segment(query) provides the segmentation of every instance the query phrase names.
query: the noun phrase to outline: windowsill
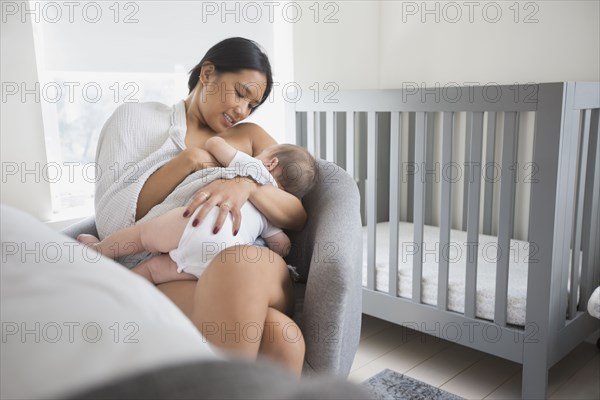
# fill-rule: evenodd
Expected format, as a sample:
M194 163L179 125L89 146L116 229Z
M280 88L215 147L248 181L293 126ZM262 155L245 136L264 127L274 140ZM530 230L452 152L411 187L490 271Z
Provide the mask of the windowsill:
M67 208L53 213L50 219L44 222L49 226L57 230L61 230L65 228L70 225L80 221L90 216L94 215L94 207L92 203L87 205Z

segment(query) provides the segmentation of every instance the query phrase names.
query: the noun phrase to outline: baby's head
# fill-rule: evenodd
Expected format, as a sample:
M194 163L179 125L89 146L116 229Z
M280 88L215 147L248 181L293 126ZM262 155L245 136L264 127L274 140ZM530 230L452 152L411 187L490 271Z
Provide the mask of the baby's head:
M265 166L269 170L276 180L278 185L284 190L292 194L300 199L313 188L316 180L317 165L313 156L305 149L299 146L290 144L276 144L266 148L256 156Z

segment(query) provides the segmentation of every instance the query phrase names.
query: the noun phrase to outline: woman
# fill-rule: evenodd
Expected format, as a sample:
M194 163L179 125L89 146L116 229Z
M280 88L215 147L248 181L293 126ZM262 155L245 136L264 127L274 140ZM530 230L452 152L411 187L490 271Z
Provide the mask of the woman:
M271 68L267 57L254 42L241 38L229 38L213 46L191 73L188 84L189 94L185 101L169 110L163 105L149 103L120 107L106 124L99 142L97 158L99 165L118 170L112 181L97 183L96 202L97 223L101 237L118 227L114 224L129 225L154 211L190 175L201 169L202 165L216 161L203 149L207 138L218 135L238 149L254 156L276 141L257 125L249 123L233 125L246 118L268 98L272 85ZM209 265L198 281L182 281L163 284L159 287L192 321L211 343L242 356L254 358L260 355L282 363L297 375L301 373L304 357L304 341L297 326L289 317L293 310L294 297L291 279L285 261L266 247L237 246L223 251ZM198 207L202 207L194 222L197 226L214 206L219 206L220 211L213 231L218 231L230 213L233 219L233 231L237 231L241 223L240 208L248 200L275 225L285 229L300 230L306 221L306 214L300 201L292 195L269 185L260 186L248 177L224 181L216 179L195 194L183 217L189 217ZM129 168L115 161L115 153L135 163L135 168ZM170 137L161 148L159 140ZM162 122L170 116L169 127ZM123 187L128 178L132 183Z

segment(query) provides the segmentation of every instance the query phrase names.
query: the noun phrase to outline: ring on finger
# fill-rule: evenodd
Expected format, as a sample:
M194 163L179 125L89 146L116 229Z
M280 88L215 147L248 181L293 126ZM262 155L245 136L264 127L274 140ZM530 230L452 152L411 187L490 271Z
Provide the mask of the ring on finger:
M200 195L203 196L204 201L205 200L209 198L211 196L208 193L204 192L200 192Z
M231 205L229 202L222 202L224 203L220 203L219 206L220 208L224 208L231 209L232 206Z

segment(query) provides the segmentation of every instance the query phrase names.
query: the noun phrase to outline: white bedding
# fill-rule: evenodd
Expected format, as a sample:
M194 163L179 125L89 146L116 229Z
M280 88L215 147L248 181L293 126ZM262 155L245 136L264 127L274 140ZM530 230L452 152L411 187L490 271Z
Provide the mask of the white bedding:
M525 326L525 316L527 281L527 272L529 253L529 242L511 240L510 253L507 311L507 323ZM495 297L497 246L497 237L485 235L479 235L476 306L476 317L493 320ZM465 274L467 257L467 233L463 231L451 230L449 264L448 310L464 313ZM426 225L424 229L425 254L423 259L422 300L424 304L437 305L437 295L439 240L439 228ZM413 223L399 222L398 296L412 298L413 240ZM377 223L376 250L376 290L388 292L389 288L389 222ZM367 228L363 226L363 287L367 282Z
M52 230L29 215L6 206L1 206L2 262L0 272L0 314L2 325L2 337L0 356L0 399L62 398L72 392L152 368L187 361L221 358L208 344L201 334L176 306L153 285L112 261L93 254L73 240Z

